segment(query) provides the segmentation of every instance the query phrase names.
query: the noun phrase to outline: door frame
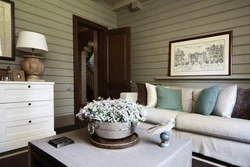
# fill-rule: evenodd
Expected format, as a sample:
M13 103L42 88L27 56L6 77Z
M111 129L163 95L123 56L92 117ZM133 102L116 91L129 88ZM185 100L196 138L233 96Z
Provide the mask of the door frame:
M98 32L98 42L96 47L98 50L98 96L104 97L105 98L107 93L106 90L107 83L106 79L107 73L106 74L107 64L106 62L107 58L107 45L106 36L108 29L108 28L88 20L87 20L75 15L73 15L73 53L74 85L74 112L75 116L79 111L80 107L84 107L79 105L82 100L81 89L81 59L79 55L78 54L78 47L79 45L78 41L78 37L79 27L82 26L86 27L92 30L94 30ZM75 123L76 127L81 127L82 125L81 121L79 119L75 119Z

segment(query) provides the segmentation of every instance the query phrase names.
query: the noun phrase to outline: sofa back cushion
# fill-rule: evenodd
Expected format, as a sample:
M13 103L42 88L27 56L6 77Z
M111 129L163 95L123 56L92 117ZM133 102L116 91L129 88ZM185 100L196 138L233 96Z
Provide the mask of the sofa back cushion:
M194 108L197 101L199 97L202 90L203 89L195 89L193 90L192 99L192 112L194 112Z
M157 108L164 109L174 110L183 111L182 104L182 92L179 88L178 90L166 88L162 86L158 86L156 87L157 93Z
M192 104L193 102L192 98L193 94L193 90L194 90L193 88L189 88L177 87L169 87L172 89L181 89L182 95L182 103L183 111L186 112L190 112L188 113L192 112L193 108Z
M147 91L145 83L136 83L138 92L137 100L137 104L138 103L145 106L147 105Z
M157 97L156 86L148 83L144 84L146 85L147 93L147 107L156 107L157 103Z
M231 116L233 109L235 105L237 93L237 85L234 85L230 86L220 89L217 100L214 110L212 114L215 115L227 118L231 118Z
M237 96L235 105L232 113L232 117L234 118L238 118L250 120L250 89L248 89L238 88L237 91Z
M204 115L210 115L214 109L217 99L219 91L219 87L220 86L216 85L215 86L203 89L200 94L195 104L194 108L194 112L197 113Z

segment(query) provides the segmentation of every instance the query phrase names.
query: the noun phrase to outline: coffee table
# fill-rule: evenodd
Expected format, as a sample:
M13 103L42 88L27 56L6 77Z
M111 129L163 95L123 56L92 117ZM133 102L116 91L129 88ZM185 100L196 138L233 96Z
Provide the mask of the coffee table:
M50 166L60 166L83 167L106 167L104 166L113 167L134 167L132 166L141 167L161 167L165 166L170 167L191 167L192 157L192 145L191 141L186 140L172 136L171 135L170 142L170 146L167 148L162 148L158 145L160 141L159 135L153 135L148 134L146 130L139 128L136 129L136 132L139 136L139 142L135 145L127 148L114 150L95 147L90 142L90 136L86 128L77 130L46 138L41 139L29 142L29 165L30 167L42 165L47 167ZM57 138L63 136L65 136L74 140L76 143L69 145L60 148L56 148L48 144L48 140Z

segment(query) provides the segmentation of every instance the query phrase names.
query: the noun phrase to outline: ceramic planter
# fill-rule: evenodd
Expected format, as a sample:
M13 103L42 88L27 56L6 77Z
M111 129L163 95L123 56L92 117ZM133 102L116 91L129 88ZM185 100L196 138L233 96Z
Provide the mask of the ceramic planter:
M135 123L112 123L100 122L96 122L94 123L90 123L88 127L90 133L94 133L100 137L107 139L119 139L127 137L131 135L135 132L135 129L137 124Z

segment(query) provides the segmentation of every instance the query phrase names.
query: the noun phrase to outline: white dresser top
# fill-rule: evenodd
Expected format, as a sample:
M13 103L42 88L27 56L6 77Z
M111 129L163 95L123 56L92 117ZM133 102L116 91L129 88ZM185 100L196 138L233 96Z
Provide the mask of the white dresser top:
M0 81L0 84L20 84L18 85L23 84L28 84L37 85L35 84L40 85L54 85L54 82L33 82L19 81Z

